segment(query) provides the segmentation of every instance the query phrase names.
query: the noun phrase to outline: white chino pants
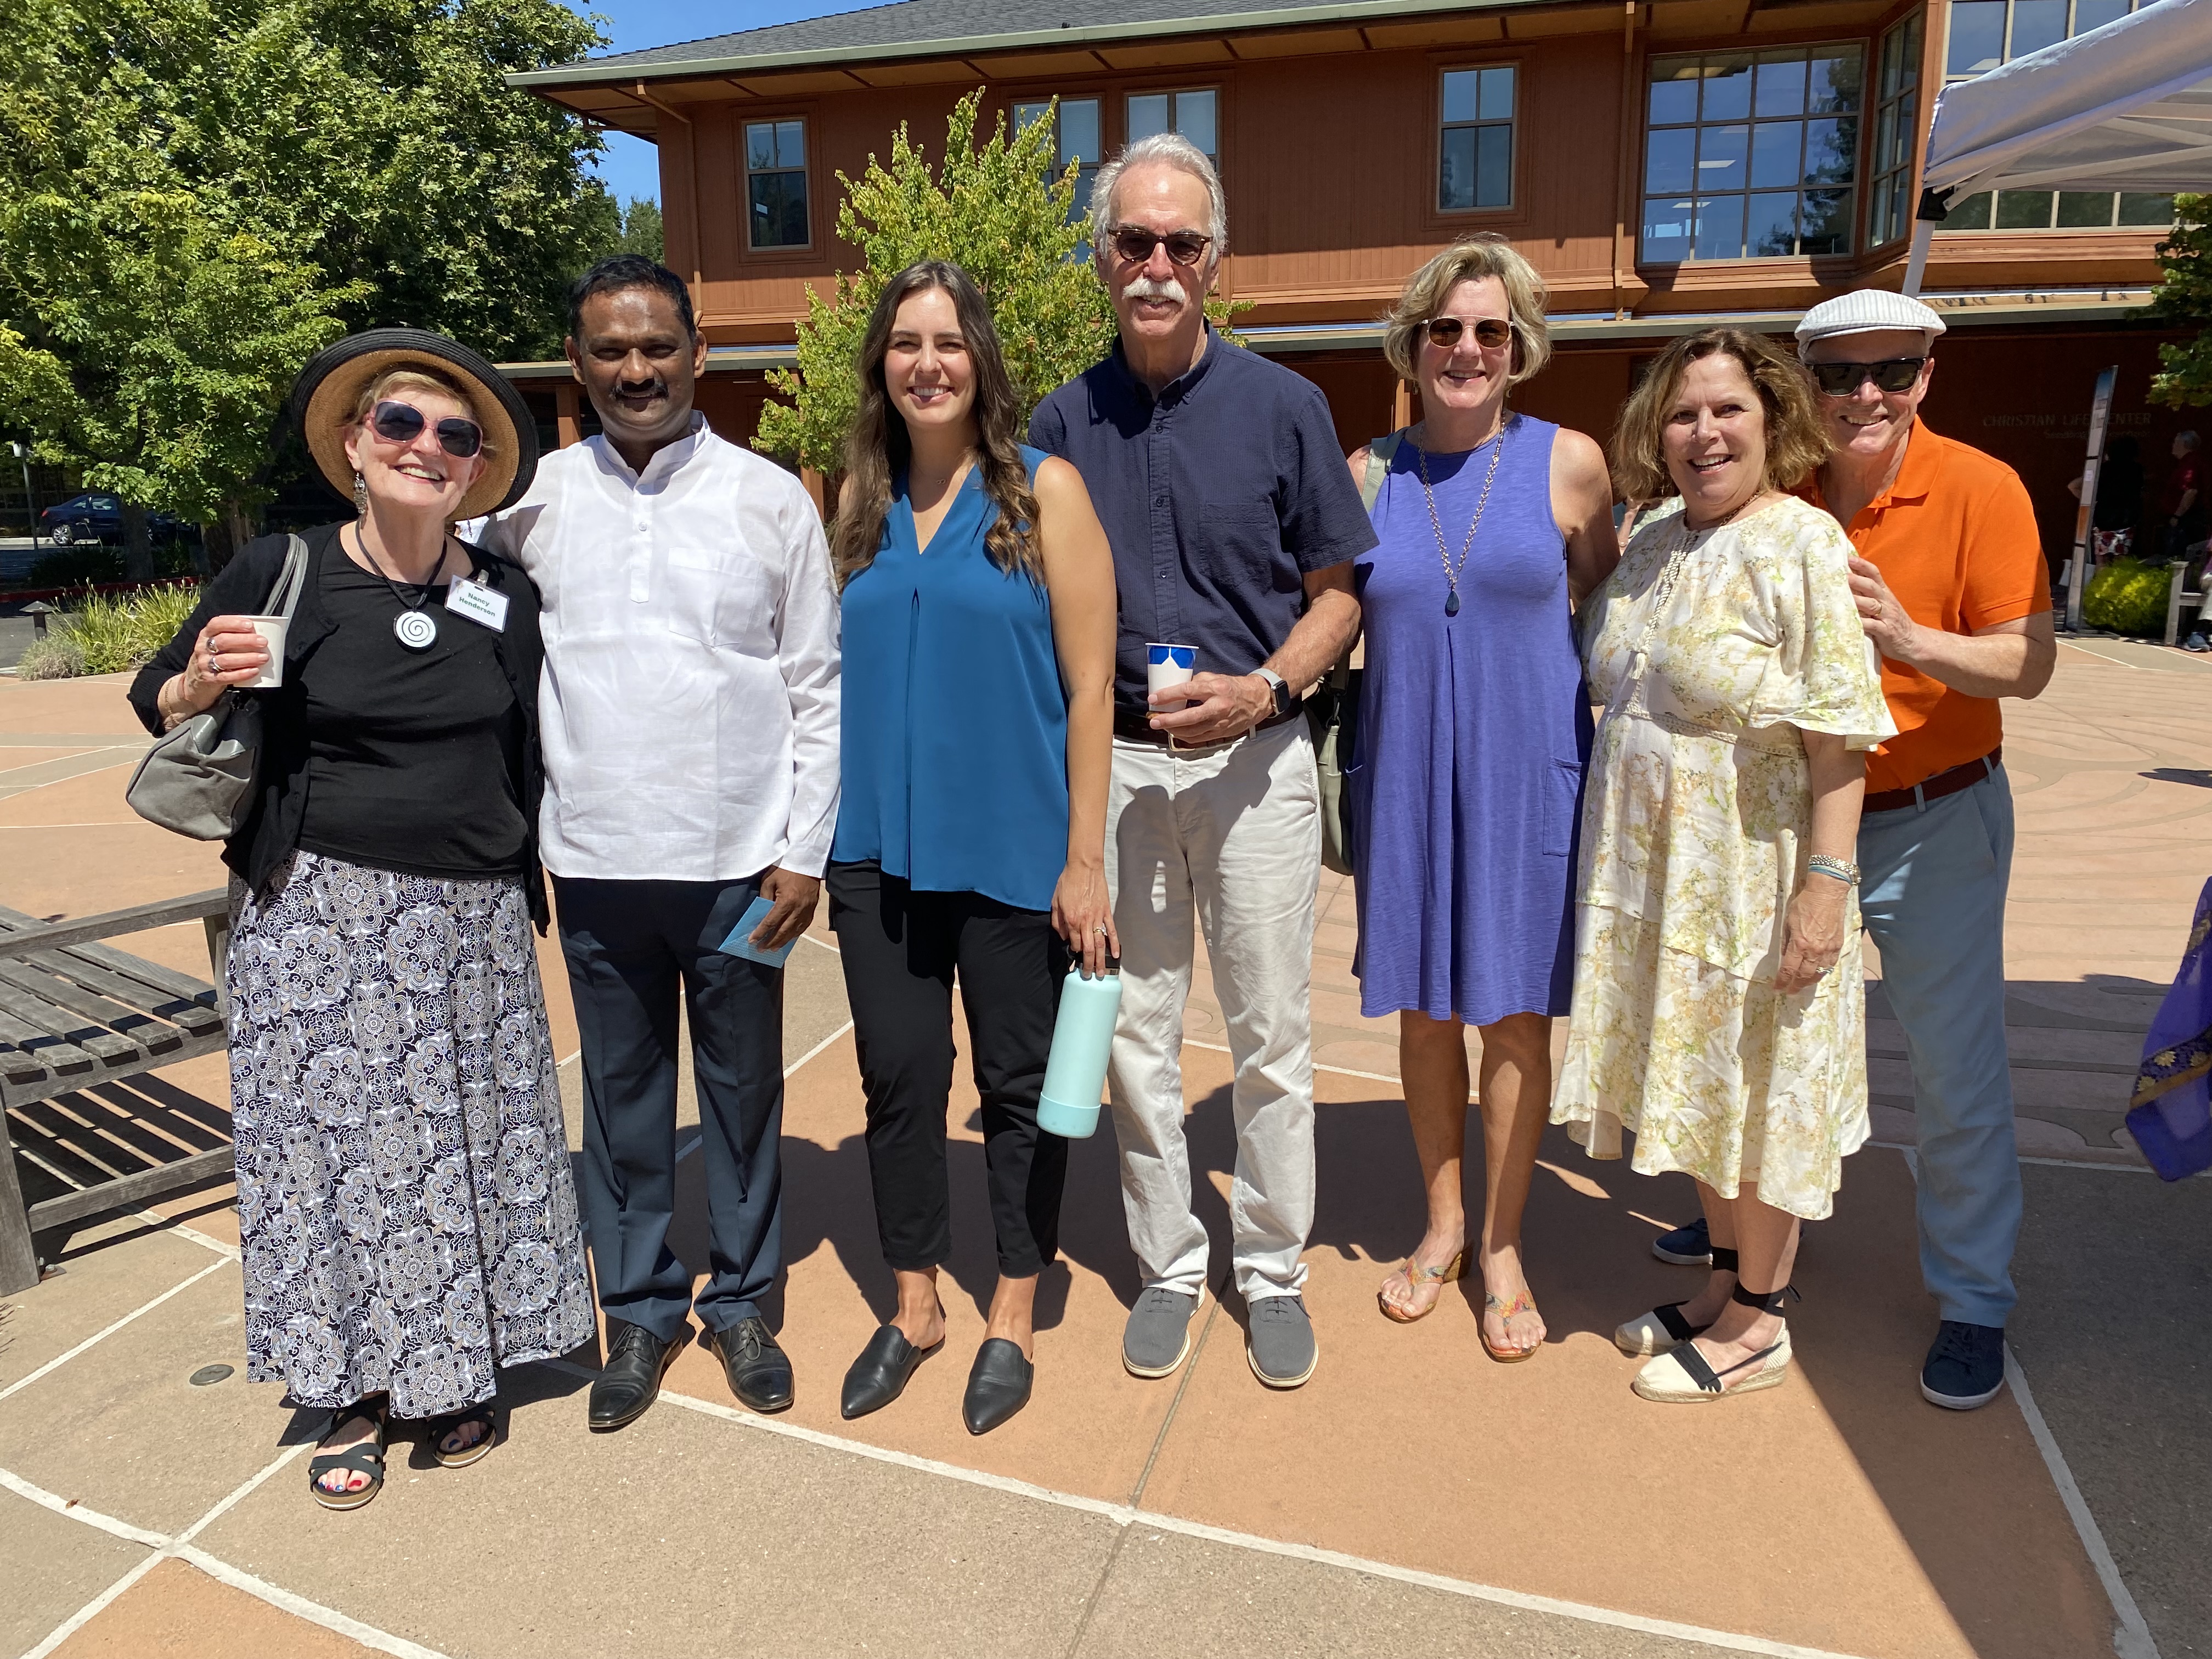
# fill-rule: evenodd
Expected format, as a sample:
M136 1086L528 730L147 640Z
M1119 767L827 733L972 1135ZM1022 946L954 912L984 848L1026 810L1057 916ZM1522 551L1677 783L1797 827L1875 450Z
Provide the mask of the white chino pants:
M1307 724L1297 720L1231 744L1173 751L1137 741L1115 740L1105 860L1122 956L1122 997L1109 1073L1129 1234L1146 1284L1195 1295L1205 1283L1209 1239L1193 1212L1180 1051L1194 961L1193 916L1203 930L1234 1066L1233 1117L1238 1146L1230 1202L1237 1287L1247 1302L1300 1291L1315 1200L1314 1115L1310 1042L1310 969L1320 855L1319 791Z

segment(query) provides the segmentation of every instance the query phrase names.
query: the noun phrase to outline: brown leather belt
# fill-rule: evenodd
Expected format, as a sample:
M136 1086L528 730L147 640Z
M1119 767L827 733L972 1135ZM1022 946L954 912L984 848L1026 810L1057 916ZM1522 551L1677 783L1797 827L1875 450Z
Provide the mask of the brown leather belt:
M2001 746L1985 757L1932 775L1914 787L1867 793L1863 803L1863 811L1882 811L1920 805L1966 790L1992 775L2001 760Z
M1170 733L1149 726L1150 712L1116 704L1114 709L1113 730L1115 737L1164 747L1169 746ZM1252 728L1252 732L1264 731L1304 717L1304 707L1302 702L1280 714L1272 714ZM1224 738L1196 744L1184 739L1180 748L1215 747L1237 739Z

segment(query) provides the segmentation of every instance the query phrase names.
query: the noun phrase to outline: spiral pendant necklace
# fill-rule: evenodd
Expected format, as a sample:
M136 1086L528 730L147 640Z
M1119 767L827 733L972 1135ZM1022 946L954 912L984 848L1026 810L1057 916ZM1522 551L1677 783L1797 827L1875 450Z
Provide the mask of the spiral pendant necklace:
M1481 521L1503 453L1505 432L1504 417L1502 413L1498 431L1488 442L1495 445L1478 502L1456 562L1452 559L1442 527L1430 477L1425 450L1414 444L1429 516L1447 580L1447 596L1443 609L1447 617L1456 617L1461 607L1459 581Z

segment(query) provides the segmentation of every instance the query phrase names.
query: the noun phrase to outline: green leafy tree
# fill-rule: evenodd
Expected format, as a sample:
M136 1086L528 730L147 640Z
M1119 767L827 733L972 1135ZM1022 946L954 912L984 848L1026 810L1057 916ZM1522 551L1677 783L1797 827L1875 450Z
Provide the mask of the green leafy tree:
M647 258L657 263L665 263L665 238L661 211L657 203L643 198L631 198L621 214L619 235L612 248L615 252Z
M2164 274L2147 310L2151 313L2199 331L2192 340L2159 345L2161 372L2153 376L2151 400L2177 407L2212 404L2212 196L2184 194L2175 197L2176 224L2172 234L2157 245L2156 253Z
M151 573L143 513L155 507L221 527L234 544L266 494L273 418L292 377L313 349L351 329L402 322L446 331L495 357L544 356L558 348L564 286L576 267L620 234L620 212L585 168L600 143L579 118L505 88L504 72L573 58L599 41L594 26L551 0L13 0L0 9L0 419L33 435L41 461L70 466L124 498L131 573Z
M1010 374L1022 394L1024 410L1104 356L1116 328L1110 304L1088 261L1075 257L1084 240L1084 226L1072 216L1078 167L1052 173L1054 123L1044 118L1010 136L1004 113L980 147L975 141L981 88L959 100L948 119L943 161L934 169L902 123L894 137L888 167L873 157L858 181L836 174L845 193L837 215L837 234L864 256L860 271L839 275L829 298L810 285L807 316L798 327L798 370L772 370L769 384L792 401L763 407L755 448L829 473L837 471L856 397L855 366L872 309L888 279L919 259L939 258L957 263L972 276L990 305ZM1224 326L1234 307L1213 297L1207 313Z

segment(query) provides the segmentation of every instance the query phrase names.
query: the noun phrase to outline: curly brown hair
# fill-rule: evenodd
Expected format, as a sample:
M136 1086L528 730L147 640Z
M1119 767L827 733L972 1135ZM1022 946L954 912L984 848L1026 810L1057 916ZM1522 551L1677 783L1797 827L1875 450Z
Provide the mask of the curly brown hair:
M1758 396L1764 411L1765 450L1764 488L1785 491L1797 485L1827 458L1831 447L1818 410L1809 373L1791 356L1766 336L1723 326L1676 339L1656 359L1621 409L1612 435L1610 459L1616 489L1628 501L1649 502L1680 494L1665 465L1663 428L1690 363L1709 356L1723 354L1736 360Z

